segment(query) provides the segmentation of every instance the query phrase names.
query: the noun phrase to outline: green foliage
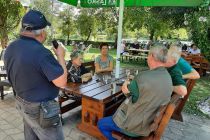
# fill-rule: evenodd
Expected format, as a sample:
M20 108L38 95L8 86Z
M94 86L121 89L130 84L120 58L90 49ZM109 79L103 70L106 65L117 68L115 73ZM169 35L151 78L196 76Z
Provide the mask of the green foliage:
M63 32L61 33L65 36L67 36L67 40L69 40L70 36L70 34L76 33L75 32L75 24L73 20L73 15L72 11L73 11L71 7L67 7L64 9L65 10L59 13L59 18L61 19L61 23L59 27L59 29Z
M210 28L210 11L209 7L210 3L210 0L205 0L204 4L192 13L190 13L186 15L186 19L189 23L189 30L191 33L191 37L195 44L199 47L206 58L210 61L210 41L208 38L208 28Z
M210 91L209 93L210 88L209 85L209 81L208 77L202 77L202 78L196 81L196 85L193 89L190 95L189 99L186 104L184 108L184 111L188 113L197 115L202 116L204 116L204 114L200 111L198 107L198 102L199 104L202 100L203 101L210 96Z
M12 0L0 0L0 7L1 5L0 12L0 32L1 44L4 49L7 44L8 40L8 34L11 32L18 26L24 11L23 7L21 5L18 1Z
M83 40L87 41L90 37L91 34L95 32L96 32L96 24L94 15L95 11L93 9L91 10L83 9L80 11L80 15L77 18L76 22L77 26L76 24L79 34L82 36Z
M34 0L31 6L33 7L31 8L39 11L43 13L48 21L52 21L53 15L52 6L53 8L53 3L51 1L47 0Z

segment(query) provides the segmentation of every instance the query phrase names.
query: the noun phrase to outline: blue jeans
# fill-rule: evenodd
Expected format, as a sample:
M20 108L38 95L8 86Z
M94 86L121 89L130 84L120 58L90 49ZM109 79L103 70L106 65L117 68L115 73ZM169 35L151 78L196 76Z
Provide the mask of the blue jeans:
M120 128L115 124L112 118L112 116L108 116L110 117L107 117L100 119L98 123L98 127L102 134L109 140L116 140L116 139L112 137L112 131L116 131L119 132L123 133L122 132Z
M33 103L25 101L22 99L18 97L16 97L16 107L20 113L23 118L24 126L24 132L25 140L64 140L64 137L62 129L62 124L61 122L52 127L44 128L40 126L40 123L41 103Z

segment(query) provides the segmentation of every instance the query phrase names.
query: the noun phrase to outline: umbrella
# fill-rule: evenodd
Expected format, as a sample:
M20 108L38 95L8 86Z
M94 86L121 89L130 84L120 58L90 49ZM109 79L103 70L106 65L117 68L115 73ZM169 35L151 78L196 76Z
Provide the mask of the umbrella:
M203 2L203 0L60 0L58 1L64 2L71 5L76 6L80 6L86 8L90 8L109 7L119 7L119 14L118 33L117 49L116 66L116 70L115 77L118 78L119 78L120 59L120 51L122 36L123 15L124 7L131 7L150 6L170 6L189 7L193 7L201 5Z

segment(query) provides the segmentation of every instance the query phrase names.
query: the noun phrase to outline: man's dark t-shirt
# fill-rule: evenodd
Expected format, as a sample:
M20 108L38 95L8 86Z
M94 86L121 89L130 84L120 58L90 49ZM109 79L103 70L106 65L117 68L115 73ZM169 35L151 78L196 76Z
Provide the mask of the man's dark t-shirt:
M60 64L56 60L51 52L47 49L38 41L32 38L22 36L10 44L7 48L5 55L5 65L7 72L9 81L10 81L17 95L27 101L32 102L42 102L52 100L58 96L59 88L54 85L51 81L62 75L64 71Z
M182 73L181 70L177 64L167 69L172 79L173 86L180 86L181 85L186 86L186 84L182 77Z

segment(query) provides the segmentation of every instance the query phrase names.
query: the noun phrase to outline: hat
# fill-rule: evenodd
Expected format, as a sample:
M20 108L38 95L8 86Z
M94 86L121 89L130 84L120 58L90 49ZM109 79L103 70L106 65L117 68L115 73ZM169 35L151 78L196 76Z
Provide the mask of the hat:
M80 50L76 50L72 52L70 56L71 60L74 60L72 59L79 57L77 56L82 55L82 52Z
M47 26L51 26L51 23L47 21L45 17L40 11L34 10L30 10L30 11L26 13L22 19L22 28L26 29L27 30L37 30L45 28Z

